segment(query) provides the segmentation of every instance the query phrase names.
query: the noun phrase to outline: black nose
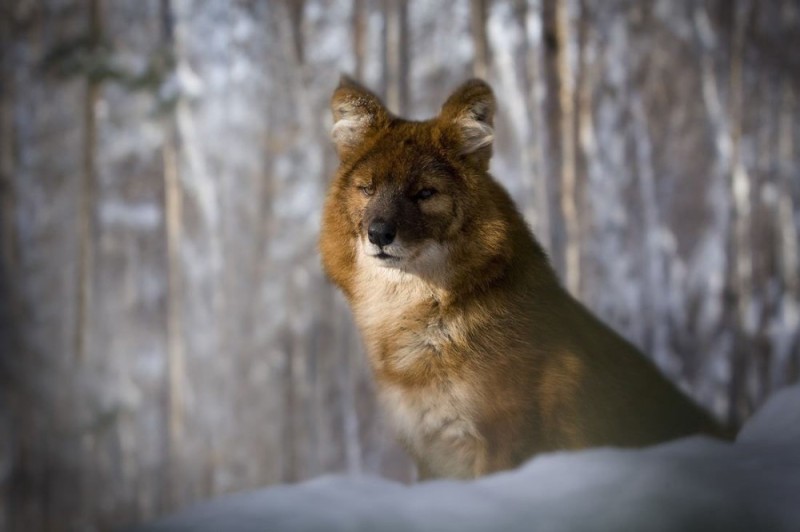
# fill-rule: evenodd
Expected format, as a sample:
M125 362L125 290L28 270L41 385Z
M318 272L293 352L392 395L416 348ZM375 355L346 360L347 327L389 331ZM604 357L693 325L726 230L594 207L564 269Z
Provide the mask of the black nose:
M381 247L390 244L394 239L396 235L396 228L394 224L380 220L376 220L371 223L368 230L368 237L370 242Z

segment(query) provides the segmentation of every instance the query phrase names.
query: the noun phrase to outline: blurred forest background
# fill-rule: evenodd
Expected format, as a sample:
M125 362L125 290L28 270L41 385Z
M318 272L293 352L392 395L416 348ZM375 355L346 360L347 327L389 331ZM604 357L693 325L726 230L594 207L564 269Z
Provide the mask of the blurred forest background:
M341 72L349 72L377 91L394 111L416 118L431 117L456 85L473 75L488 78L500 100L493 174L510 189L572 292L653 358L670 377L723 420L741 421L774 390L800 375L800 6L796 0L320 0L230 1L146 0L4 0L0 6L0 530L97 530L150 518L207 496L341 471L411 479L414 471L389 434L374 403L370 376L346 304L322 276L316 246L322 199L337 162L329 138L328 100Z

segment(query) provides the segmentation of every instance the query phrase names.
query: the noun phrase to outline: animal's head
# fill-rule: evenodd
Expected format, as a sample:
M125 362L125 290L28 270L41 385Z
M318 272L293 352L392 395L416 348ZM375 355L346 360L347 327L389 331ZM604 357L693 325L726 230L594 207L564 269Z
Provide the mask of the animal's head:
M345 76L333 95L331 103L334 121L332 135L340 160L340 166L329 196L323 228L323 255L334 252L325 246L345 245L325 241L326 226L336 225L355 244L352 259L372 261L377 265L432 277L451 267L455 254L468 255L467 249L480 249L473 256L507 252L507 229L497 204L498 194L504 203L507 196L487 173L492 150L495 101L490 87L481 80L470 80L457 89L445 102L438 116L427 121L408 121L392 115L375 95ZM326 267L331 271L331 259L326 259Z

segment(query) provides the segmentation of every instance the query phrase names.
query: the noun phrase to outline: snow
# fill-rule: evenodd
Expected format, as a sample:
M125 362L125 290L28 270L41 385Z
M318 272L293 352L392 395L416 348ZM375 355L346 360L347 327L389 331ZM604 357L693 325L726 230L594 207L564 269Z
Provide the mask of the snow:
M627 450L606 448L538 456L518 470L497 474L471 482L435 481L410 486L372 477L325 476L305 483L270 488L223 497L134 530L145 532L225 530L231 532L272 530L291 531L408 531L415 530L438 531L530 530L543 531L674 531L744 530L797 531L800 527L800 384L776 394L743 428L735 444L694 436L645 449Z

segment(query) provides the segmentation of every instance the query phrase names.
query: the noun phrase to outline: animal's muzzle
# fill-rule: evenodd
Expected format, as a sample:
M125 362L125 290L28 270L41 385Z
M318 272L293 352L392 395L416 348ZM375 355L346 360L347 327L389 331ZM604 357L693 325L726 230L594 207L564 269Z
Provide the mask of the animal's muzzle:
M370 223L368 230L368 237L370 242L381 247L391 244L396 237L397 229L395 224L381 219L376 219Z

